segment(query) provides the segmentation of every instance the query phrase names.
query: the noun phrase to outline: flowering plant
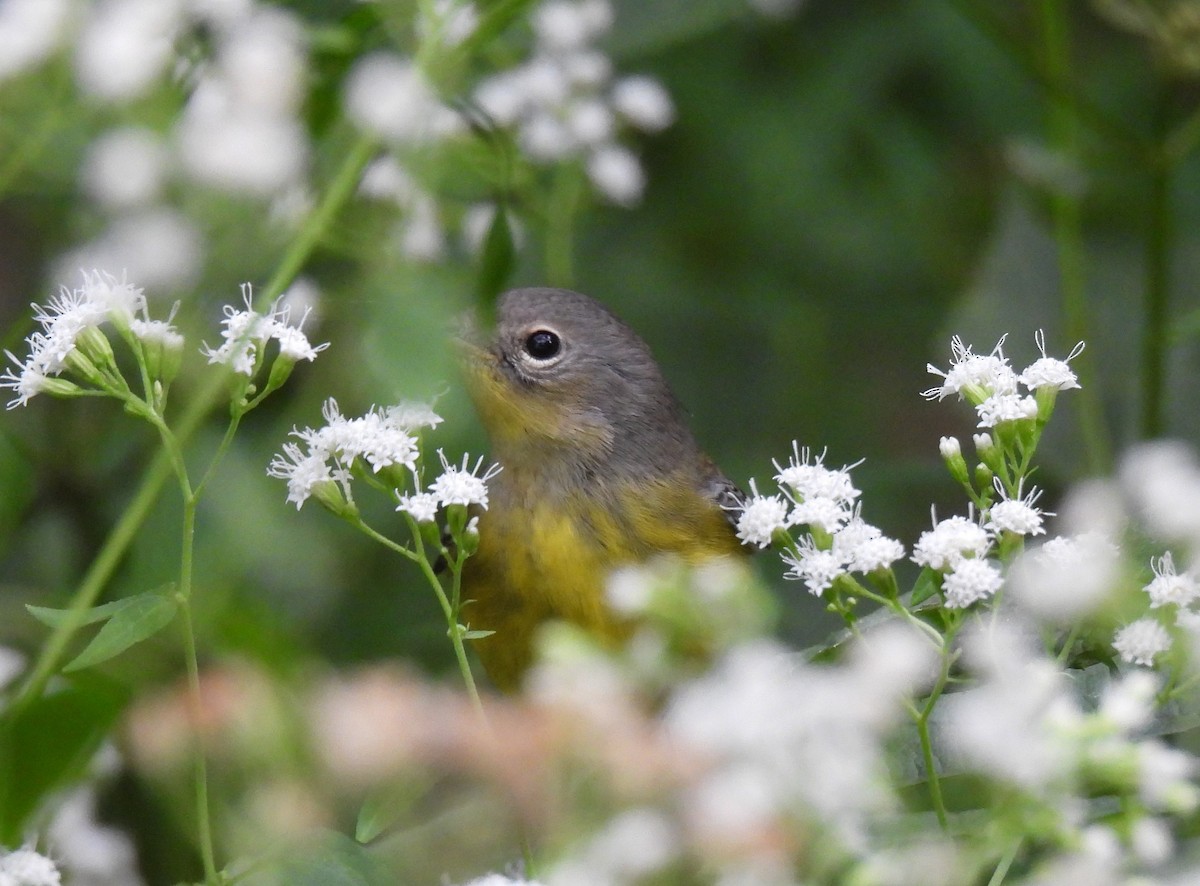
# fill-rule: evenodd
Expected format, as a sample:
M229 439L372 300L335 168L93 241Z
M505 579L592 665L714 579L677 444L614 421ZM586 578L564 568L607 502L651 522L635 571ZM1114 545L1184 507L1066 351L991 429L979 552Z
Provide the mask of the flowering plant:
M1074 79L1068 38L1083 7L1062 2L864 5L864 12L797 0L727 0L680 9L659 0L333 0L0 0L0 308L8 312L0 468L0 886L388 884L399 882L590 884L1184 884L1196 880L1200 799L1195 738L1200 627L1200 462L1187 444L1165 441L1167 346L1195 340L1196 311L1169 325L1170 249L1194 176L1177 175L1200 143L1200 126L1173 80L1200 70L1191 3L1098 0L1086 33L1120 95ZM445 387L444 322L473 296L482 307L515 276L564 285L613 273L654 313L699 323L689 286L706 281L731 387L742 409L788 404L788 428L837 410L859 439L880 438L902 410L849 403L820 334L844 301L857 335L870 325L860 295L899 304L918 369L936 317L913 309L953 277L927 257L978 251L979 191L1035 198L996 200L996 255L1028 276L995 287L1026 323L1061 286L1063 338L1090 342L1056 358L1040 332L1028 366L955 338L926 400L967 402L970 426L924 452L960 502L907 530L860 462L834 469L837 434L802 437L730 515L742 543L783 568L777 588L740 563L651 561L610 575L607 603L637 626L622 649L603 648L570 625L548 625L522 693L503 697L477 685L468 642L482 636L460 583L497 470L461 431L454 387L431 403L395 399ZM1097 206L1135 205L1146 267L1139 443L1109 466L1099 377L1125 322L1091 323L1090 290L1128 290L1115 224L1098 243L1082 231ZM1004 94L983 34L1045 93L1046 140L991 144L1002 107L1029 109L1028 82ZM27 314L4 298L43 277L62 288ZM901 224L925 187L937 195L938 224ZM742 325L763 292L773 297L769 336ZM1151 78L1171 100L1147 116L1135 87ZM980 150L964 164L962 138L976 106ZM1063 403L1080 424L1078 447L1061 436ZM672 232L660 214L675 194L683 219ZM950 403L919 414L957 422ZM879 311L890 343L898 315ZM770 372L753 360L767 340Z

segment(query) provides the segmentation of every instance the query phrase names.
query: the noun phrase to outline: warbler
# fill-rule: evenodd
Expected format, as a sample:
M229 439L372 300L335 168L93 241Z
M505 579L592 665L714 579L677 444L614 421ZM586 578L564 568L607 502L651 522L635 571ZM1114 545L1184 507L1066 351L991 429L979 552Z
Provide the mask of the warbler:
M591 297L563 289L531 288L508 291L497 302L494 334L486 342L468 331L461 340L466 385L502 470L490 483L488 507L478 513L479 548L463 567L464 614L471 628L496 632L476 642L476 650L491 679L500 689L514 690L531 663L536 630L549 619L563 619L608 642L627 638L632 625L606 605L606 580L613 569L669 553L691 563L744 552L733 528L743 495L699 447L647 344L628 326Z

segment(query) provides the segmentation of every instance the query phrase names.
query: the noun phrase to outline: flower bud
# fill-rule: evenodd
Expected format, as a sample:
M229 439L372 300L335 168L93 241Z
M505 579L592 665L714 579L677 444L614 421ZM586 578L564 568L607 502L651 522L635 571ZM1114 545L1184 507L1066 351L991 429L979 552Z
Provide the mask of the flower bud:
M961 452L961 447L957 437L949 436L940 438L939 449L949 471L954 479L961 484L969 485L969 475L967 466Z

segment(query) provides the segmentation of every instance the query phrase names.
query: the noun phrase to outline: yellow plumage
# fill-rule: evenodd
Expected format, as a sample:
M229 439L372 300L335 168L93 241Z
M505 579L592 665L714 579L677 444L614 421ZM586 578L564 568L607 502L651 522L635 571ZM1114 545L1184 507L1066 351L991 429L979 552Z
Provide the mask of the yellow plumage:
M620 642L632 627L605 604L605 581L614 568L670 553L692 563L741 551L725 507L736 502L736 491L696 445L648 349L636 334L589 297L560 290L534 289L510 292L499 302L496 334L487 346L465 343L468 385L503 471L491 483L489 508L479 514L480 549L467 561L464 577L465 616L472 628L496 632L476 643L476 649L494 683L504 689L515 688L531 661L533 640L539 625L551 619L566 619L605 641Z

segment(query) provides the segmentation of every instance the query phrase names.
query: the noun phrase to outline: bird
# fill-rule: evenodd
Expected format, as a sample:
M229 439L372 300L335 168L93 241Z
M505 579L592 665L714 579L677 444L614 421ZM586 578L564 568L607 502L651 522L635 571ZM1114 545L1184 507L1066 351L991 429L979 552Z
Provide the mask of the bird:
M533 661L537 631L550 620L574 623L604 644L616 645L629 637L634 623L607 605L605 585L612 571L670 554L689 564L746 554L734 527L744 496L699 446L647 343L629 326L594 298L566 289L539 287L509 290L496 301L494 331L485 337L476 328L459 336L465 384L501 469L490 482L488 506L477 513L478 549L463 565L462 590L466 616L477 637L475 649L492 682L503 691L517 690Z

